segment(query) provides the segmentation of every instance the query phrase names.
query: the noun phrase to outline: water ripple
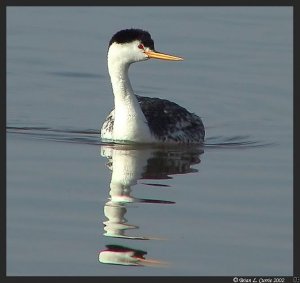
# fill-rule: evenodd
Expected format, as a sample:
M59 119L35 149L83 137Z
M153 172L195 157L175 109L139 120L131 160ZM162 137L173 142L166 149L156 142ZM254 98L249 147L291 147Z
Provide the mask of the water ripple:
M245 148L264 147L276 144L273 142L265 142L257 140L252 139L251 136L245 135L237 135L235 136L228 137L220 136L210 137L206 139L205 143L205 147L208 148L223 148L234 149Z
M53 141L60 142L65 142L83 144L98 145L109 144L113 145L115 143L105 143L100 140L99 130L89 129L57 129L49 127L16 127L10 126L6 128L8 133L18 134L22 135L26 135L37 139ZM257 140L252 139L251 136L243 135L238 135L234 136L227 137L221 136L215 136L206 138L204 148L216 148L237 149L248 148L263 147L270 146L276 144L273 142L265 142Z
M49 127L6 127L8 133L20 134L21 135L26 135L36 139L46 140L60 142L65 142L83 144L100 145L99 131L88 129L79 130L73 129L56 129Z

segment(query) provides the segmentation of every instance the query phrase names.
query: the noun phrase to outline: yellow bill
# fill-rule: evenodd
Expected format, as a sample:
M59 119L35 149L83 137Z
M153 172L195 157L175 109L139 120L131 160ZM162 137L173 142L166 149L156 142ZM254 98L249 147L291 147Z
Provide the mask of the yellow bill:
M176 56L166 54L154 51L150 51L151 50L147 51L144 51L146 55L148 55L149 58L159 59L164 60L179 61L184 60L183 58Z

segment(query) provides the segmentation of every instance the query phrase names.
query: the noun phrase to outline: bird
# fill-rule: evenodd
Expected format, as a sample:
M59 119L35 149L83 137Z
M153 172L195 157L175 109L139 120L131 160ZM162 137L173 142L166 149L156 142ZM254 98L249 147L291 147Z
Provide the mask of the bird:
M200 144L204 143L205 133L205 129L201 118L195 114L190 112L183 107L166 99L146 97L135 94L131 85L128 74L129 67L133 63L143 61L150 59L158 59L172 61L183 61L182 57L167 54L156 51L154 47L154 42L149 32L145 30L134 28L120 30L115 33L109 42L107 57L108 65L108 71L110 76L114 98L114 108L107 117L102 126L100 133L102 141L108 141L118 143L165 144Z

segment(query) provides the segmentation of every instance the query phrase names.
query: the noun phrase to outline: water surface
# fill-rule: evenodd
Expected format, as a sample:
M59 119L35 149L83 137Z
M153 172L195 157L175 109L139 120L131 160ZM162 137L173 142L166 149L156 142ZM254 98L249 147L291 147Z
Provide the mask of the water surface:
M66 7L8 7L7 12L7 275L94 276L179 275L213 276L254 275L292 275L293 244L292 175L292 8L285 7ZM137 27L149 30L159 51L185 57L184 62L165 62L154 60L132 65L130 72L133 87L138 94L169 99L202 116L207 135L204 148L184 147L130 147L101 143L99 136L101 124L113 106L113 98L106 65L107 43L115 32L126 27Z

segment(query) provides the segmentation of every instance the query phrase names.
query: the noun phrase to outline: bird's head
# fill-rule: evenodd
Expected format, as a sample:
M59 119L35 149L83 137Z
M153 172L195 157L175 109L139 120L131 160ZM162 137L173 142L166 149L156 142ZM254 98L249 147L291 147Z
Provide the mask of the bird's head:
M164 60L176 61L183 60L183 58L162 53L155 51L154 43L149 32L139 29L126 29L118 32L112 37L109 43L108 56L108 60L119 64L123 64L128 65L132 63L147 60L151 58L159 59Z

